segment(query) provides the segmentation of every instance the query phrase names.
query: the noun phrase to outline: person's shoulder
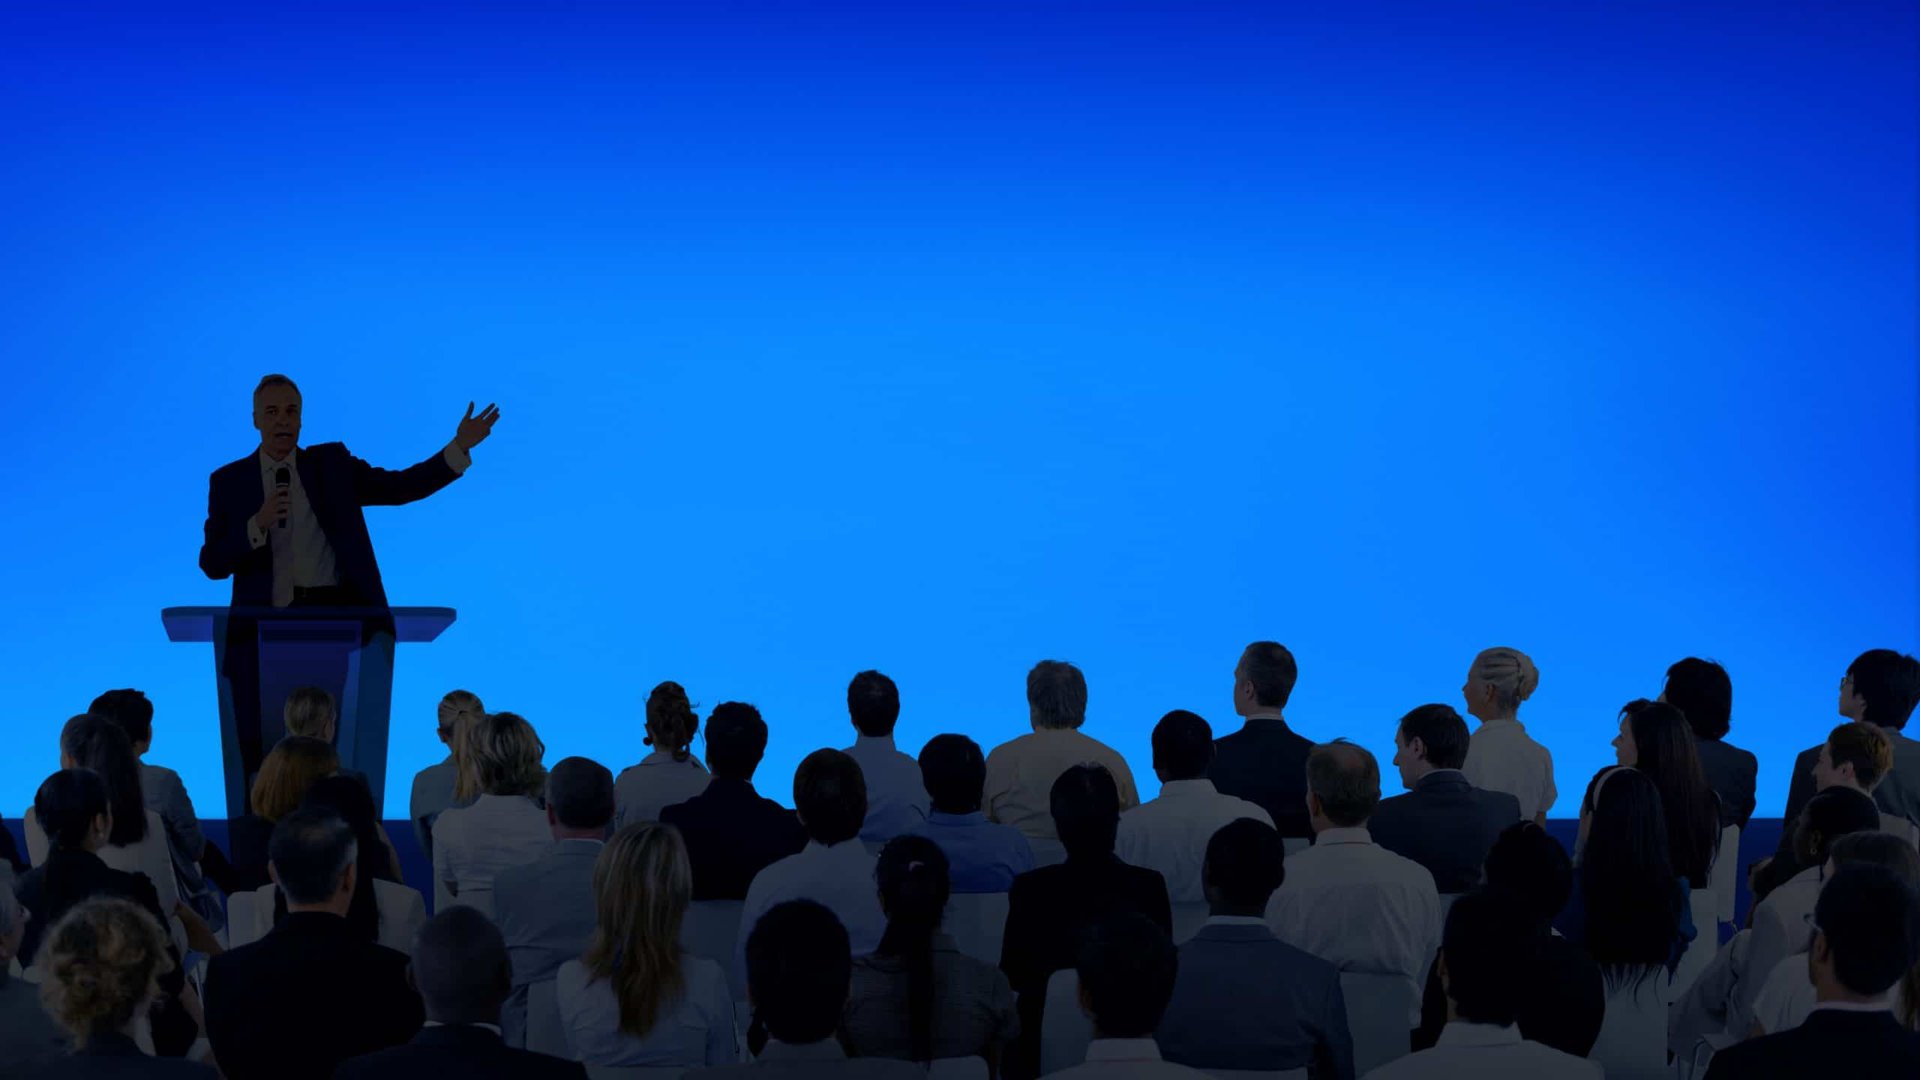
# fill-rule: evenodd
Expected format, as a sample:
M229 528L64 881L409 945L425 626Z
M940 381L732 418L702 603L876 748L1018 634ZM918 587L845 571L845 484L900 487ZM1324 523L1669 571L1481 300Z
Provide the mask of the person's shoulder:
M1475 787L1471 789L1470 797L1474 803L1490 814L1497 813L1504 815L1510 811L1515 822L1520 819L1520 805L1517 797L1511 793Z

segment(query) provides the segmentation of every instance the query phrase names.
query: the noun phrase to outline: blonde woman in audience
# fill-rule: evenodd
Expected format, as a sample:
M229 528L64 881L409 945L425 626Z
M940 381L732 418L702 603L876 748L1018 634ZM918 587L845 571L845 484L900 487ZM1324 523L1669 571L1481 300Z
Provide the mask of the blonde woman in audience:
M685 953L678 940L691 895L692 877L685 846L676 828L650 823L625 826L603 847L593 870L598 925L585 955L562 966L556 975L556 997L571 1056L592 1066L722 1066L739 1060L732 1002L724 970L714 960Z
M711 778L707 770L691 753L691 744L700 722L683 687L669 680L654 687L645 704L646 745L654 751L635 765L623 771L615 781L616 825L622 826L645 821L658 821L661 809L686 801L704 792Z
M71 1036L76 1052L27 1075L38 1077L113 1077L216 1078L213 1067L180 1059L148 1057L153 1043L148 1019L153 1005L162 995L160 980L175 968L165 933L152 915L123 898L95 898L75 906L52 929L43 948L41 995L47 1011Z
M421 851L432 860L431 832L433 823L439 814L451 807L469 805L474 797L470 790L463 799L456 790L461 786L462 727L472 717L486 714L482 700L470 690L456 689L446 694L438 704L436 737L448 748L448 755L441 761L418 772L413 780L409 805L409 814Z
M471 805L444 811L435 823L433 857L437 911L454 902L474 907L491 917L493 878L501 870L540 858L552 843L544 806L537 800L545 786L544 747L530 723L516 713L502 712L469 719L462 744L465 763L479 794Z
M1481 652L1475 659L1463 689L1468 713L1482 721L1473 733L1463 771L1474 788L1512 793L1520 803L1522 818L1543 824L1557 797L1551 753L1528 735L1518 719L1519 708L1537 689L1540 674L1530 657L1516 649L1498 646Z
M230 861L238 888L249 891L270 884L268 869L268 847L274 825L283 817L298 808L316 782L340 772L337 753L330 743L308 736L288 736L281 739L264 758L250 790L251 815L235 819L229 826Z
M287 734L313 737L330 743L334 742L337 728L336 704L333 695L322 687L307 686L297 688L288 695L283 707L283 725Z

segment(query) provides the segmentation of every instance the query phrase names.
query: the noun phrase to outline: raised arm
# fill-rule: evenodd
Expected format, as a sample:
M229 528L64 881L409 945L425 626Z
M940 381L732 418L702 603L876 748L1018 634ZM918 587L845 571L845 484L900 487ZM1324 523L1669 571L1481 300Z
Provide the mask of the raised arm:
M454 438L441 452L418 464L399 471L382 469L349 454L356 497L360 505L399 505L422 499L446 486L463 473L470 463L470 450L488 436L499 415L497 406L490 404L477 417L470 401L466 414L459 423Z

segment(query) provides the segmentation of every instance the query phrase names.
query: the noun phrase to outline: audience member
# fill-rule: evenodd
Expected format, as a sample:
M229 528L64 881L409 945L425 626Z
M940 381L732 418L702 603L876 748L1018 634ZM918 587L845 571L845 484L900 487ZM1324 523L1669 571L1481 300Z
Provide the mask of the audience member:
M1920 660L1889 649L1873 649L1858 656L1848 668L1839 685L1838 713L1849 720L1871 723L1886 731L1893 748L1893 764L1872 795L1881 808L1899 817L1920 823L1920 742L1905 736L1904 730L1920 698ZM1798 754L1791 773L1788 800L1783 817L1789 832L1804 806L1816 792L1813 769L1820 747L1814 746Z
M1123 863L1114 853L1122 801L1115 778L1100 764L1071 766L1056 779L1049 794L1056 835L1065 847L1066 859L1060 864L1042 867L1016 877L1011 890L1000 965L1018 996L1021 1031L1008 1055L1005 1072L1019 1080L1033 1076L1038 1069L1040 1017L1049 978L1053 973L1073 966L1083 938L1093 924L1111 913L1130 911L1148 917L1171 937L1171 909L1163 878L1157 872Z
M1368 823L1369 832L1378 846L1418 863L1429 871L1442 894L1464 893L1479 884L1486 856L1500 832L1521 818L1518 800L1509 793L1474 789L1461 770L1471 740L1465 721L1449 706L1434 703L1414 709L1401 719L1395 733L1396 752L1393 762L1408 793L1380 801Z
M584 956L564 963L556 974L555 995L571 1056L592 1066L663 1067L729 1064L740 1058L726 973L715 961L686 953L679 940L691 894L691 875L683 842L672 826L643 822L622 827L601 850L592 873L598 921Z
M61 769L88 769L105 781L112 810L110 835L96 854L109 867L145 875L155 888L162 912L173 915L180 899L171 852L161 815L146 808L138 759L125 732L110 720L86 713L69 719L60 736ZM23 821L31 860L37 865L47 857L50 840L31 808Z
M65 1041L59 1028L43 1007L35 986L11 975L12 963L21 956L30 912L17 898L15 877L11 866L0 866L0 1063L25 1064L60 1054Z
M430 862L432 858L431 827L440 813L460 803L456 802L459 768L456 760L462 737L461 728L469 718L485 714L484 706L478 696L464 689L456 689L445 695L438 704L436 736L448 749L448 754L442 761L421 770L414 776L409 803L409 814L420 849Z
M1304 1069L1320 1080L1350 1080L1354 1075L1354 1054L1338 971L1329 963L1277 939L1263 917L1270 897L1285 879L1283 840L1274 828L1260 820L1241 818L1222 826L1207 842L1202 873L1211 916L1193 939L1178 947L1178 977L1155 1036L1166 1060L1205 1070L1282 1071Z
M854 677L847 690L847 707L857 736L854 745L844 751L860 765L868 790L868 811L860 836L868 845L878 845L916 828L926 820L930 800L922 782L921 769L912 757L896 749L893 735L900 708L897 686L888 676L876 671L862 671Z
M989 821L981 808L986 773L985 760L979 745L962 734L939 734L929 741L920 752L919 769L931 804L926 820L912 831L930 838L941 848L949 863L951 889L957 893L1004 893L1018 875L1034 868L1034 856L1026 836L1014 827Z
M659 820L662 809L698 796L710 784L710 773L690 752L700 722L684 689L677 683L668 680L655 686L645 702L645 744L654 750L638 763L622 771L616 781L616 826Z
M1088 761L1106 767L1118 789L1121 809L1133 808L1139 801L1131 773L1120 753L1080 732L1087 706L1087 686L1081 671L1071 663L1049 660L1034 665L1026 680L1032 732L996 747L987 757L983 804L989 820L1015 827L1027 837L1038 863L1054 863L1064 856L1061 838L1056 835L1050 809L1050 794L1055 781L1071 767Z
M744 900L754 876L771 864L799 852L807 843L807 833L794 812L758 794L751 782L768 742L768 729L758 710L750 704L725 702L715 707L708 719L706 742L712 777L702 793L660 811L660 822L678 828L687 847L693 878L693 900Z
M405 1042L422 1026L422 1005L406 978L407 956L356 937L345 920L355 892L357 850L352 830L335 815L304 809L285 815L275 827L270 846L270 872L287 899L288 915L264 938L211 959L205 980L206 1034L225 1080L328 1078L342 1060Z
M1532 923L1537 941L1532 963L1522 975L1523 987L1517 1014L1522 1037L1580 1058L1591 1053L1604 1021L1606 986L1599 967L1583 949L1549 929L1571 900L1575 871L1564 847L1535 822L1525 820L1504 830L1487 855L1485 889L1513 897Z
M1814 768L1814 783L1817 792L1836 786L1849 788L1871 796L1892 768L1893 742L1886 730L1869 723L1856 721L1837 726L1819 749ZM1920 848L1920 824L1881 808L1881 830Z
M503 936L512 967L512 987L502 1013L502 1034L508 1046L524 1047L527 1004L531 986L554 978L562 964L581 956L590 944L597 920L593 873L615 812L613 777L606 767L583 757L564 758L550 770L546 783L546 813L553 842L548 852L531 862L499 871L494 881L494 918Z
M1114 851L1125 862L1161 873L1173 904L1200 904L1206 902L1201 870L1209 840L1221 826L1244 817L1272 825L1272 818L1255 803L1219 793L1206 775L1216 751L1211 729L1202 717L1182 709L1165 714L1152 732L1153 768L1162 785L1158 797L1122 814Z
M1658 700L1681 710L1696 741L1697 755L1709 784L1720 800L1721 824L1746 828L1754 808L1758 766L1755 755L1724 741L1730 727L1732 689L1729 675L1718 662L1689 657L1674 663L1667 671L1666 682Z
M300 736L287 736L276 743L263 760L249 791L251 814L229 821L229 840L232 887L235 892L255 890L270 884L267 868L271 835L277 822L300 806L311 787L321 779L338 774L339 762L334 746L322 740Z
M1174 992L1179 958L1164 928L1136 913L1117 913L1092 925L1076 956L1079 1006L1092 1021L1093 1032L1084 1063L1050 1074L1065 1080L1208 1080L1207 1075L1189 1067L1164 1060L1153 1035Z
M1638 988L1663 969L1670 973L1696 932L1691 919L1689 883L1674 869L1660 792L1648 775L1634 768L1613 767L1602 771L1591 786L1587 838L1570 901L1556 924L1568 939L1583 947L1600 968L1609 991L1622 987Z
M224 903L208 886L201 862L210 855L194 806L178 774L172 769L147 763L144 759L152 744L154 707L143 692L130 688L105 691L89 705L88 713L106 719L124 732L137 759L141 791L147 809L157 813L163 825L179 886L197 913L216 931L224 925ZM224 871L225 861L215 849L211 858Z
M478 795L471 805L444 810L434 824L435 911L456 903L475 907L491 917L494 878L501 870L532 861L546 852L552 840L546 814L537 800L545 785L544 746L530 723L515 713L503 712L472 718L466 725L465 759Z
M1543 824L1557 797L1550 751L1529 736L1517 717L1520 706L1537 690L1540 673L1530 657L1514 648L1498 647L1482 651L1475 659L1463 689L1469 714L1482 721L1471 737L1469 751L1461 770L1476 789L1513 793L1520 805L1522 817Z
M1660 798L1674 872L1686 880L1693 893L1708 889L1719 840L1721 812L1716 797L1698 761L1694 736L1682 713L1671 705L1640 700L1629 704L1621 710L1619 731L1613 741L1618 765L1637 769L1653 781Z
M418 931L427 920L422 894L399 882L398 860L376 819L372 797L362 779L341 774L316 781L301 804L303 809L339 817L354 834L357 856L354 894L345 918L353 937L401 952L409 950ZM284 891L269 884L260 897L275 914L275 923L284 919L289 909Z
M416 1080L423 1076L447 1076L467 1080L585 1080L587 1073L581 1064L506 1046L499 1030L501 1014L512 980L511 965L501 933L481 912L457 905L441 913L422 927L412 948L410 976L422 1002L427 1024L406 1044L345 1060L334 1074L338 1080Z
M329 743L335 742L337 719L335 698L328 690L317 686L304 686L293 689L283 704L283 724L286 734L316 738Z
M1220 737L1208 774L1218 793L1251 801L1265 810L1283 838L1307 839L1313 835L1305 807L1305 763L1314 743L1290 729L1283 715L1297 680L1297 664L1289 649L1275 641L1250 643L1243 651L1234 672L1234 709L1246 721L1239 731Z

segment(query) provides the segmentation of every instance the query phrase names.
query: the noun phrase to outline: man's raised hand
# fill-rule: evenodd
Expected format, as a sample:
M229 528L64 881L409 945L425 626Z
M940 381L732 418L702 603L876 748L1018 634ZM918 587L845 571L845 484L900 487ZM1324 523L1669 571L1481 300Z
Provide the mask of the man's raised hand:
M477 417L474 412L474 403L470 401L466 414L459 423L454 441L463 451L469 451L479 443L487 438L499 416L499 411L496 405L491 403L483 409Z

